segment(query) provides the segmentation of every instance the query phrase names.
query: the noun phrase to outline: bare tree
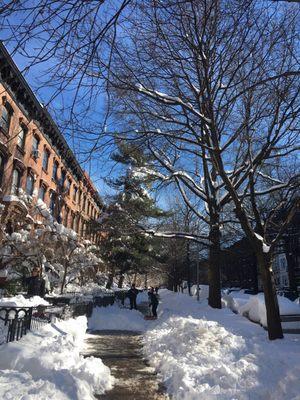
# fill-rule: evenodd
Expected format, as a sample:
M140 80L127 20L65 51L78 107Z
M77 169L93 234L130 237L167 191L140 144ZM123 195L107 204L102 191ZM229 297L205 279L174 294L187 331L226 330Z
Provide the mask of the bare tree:
M175 2L170 0L163 3L147 1L139 8L130 22L123 41L117 43L114 49L113 70L110 83L115 96L116 115L123 118L120 126L128 140L144 139L160 164L179 180L183 187L194 192L209 207L210 243L218 243L220 239L220 212L217 207L228 198L236 216L256 255L263 282L268 320L269 338L274 339L282 337L280 318L271 267L272 252L296 207L293 201L298 183L295 176L281 179L264 174L265 166L276 162L280 169L284 157L287 161L295 151L299 150L297 124L299 120L299 64L297 56L297 41L299 34L297 27L299 13L289 14L285 10L277 11L273 6L251 2L193 1ZM277 202L267 218L259 210L258 203L265 195L281 191L284 201ZM283 205L289 210L276 237L270 242L269 234L272 217ZM200 183L187 173L191 170L192 154L202 162ZM172 168L178 160L178 155L184 155L181 162L181 172ZM217 263L218 252L211 254L210 263Z

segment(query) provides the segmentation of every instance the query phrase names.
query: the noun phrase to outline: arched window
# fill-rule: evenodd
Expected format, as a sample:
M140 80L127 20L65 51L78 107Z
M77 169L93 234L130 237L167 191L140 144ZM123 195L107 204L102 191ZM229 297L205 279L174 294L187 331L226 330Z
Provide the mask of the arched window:
M5 133L8 133L9 131L10 124L12 112L12 110L9 104L7 102L1 106L1 113L0 122L0 126Z
M20 194L19 193L20 186L21 180L21 172L16 167L13 171L12 177L12 181L11 194L16 195Z
M42 182L40 185L38 197L40 199L43 201L45 201L46 190L47 190L45 185Z
M56 203L56 194L53 190L50 196L50 205L49 207L52 215L53 217L55 213Z
M70 194L71 180L69 179L67 179L66 191L67 195L71 195Z
M32 156L35 160L36 159L39 157L39 148L40 138L39 140L38 136L34 135L32 139Z
M77 192L78 190L76 186L74 186L73 193L73 201L76 202Z
M48 168L48 166L50 154L49 150L45 149L44 148L43 158L43 162L42 164L43 170L47 172Z
M59 165L57 161L54 161L53 166L52 174L52 178L56 183L58 176L58 165Z
M25 141L26 137L27 129L22 123L19 127L19 130L17 144L23 151L25 146Z
M4 168L7 158L6 156L1 153L0 154L0 185L1 187L4 175Z
M31 196L33 194L34 188L34 177L31 172L27 175L26 186L26 190L27 194Z

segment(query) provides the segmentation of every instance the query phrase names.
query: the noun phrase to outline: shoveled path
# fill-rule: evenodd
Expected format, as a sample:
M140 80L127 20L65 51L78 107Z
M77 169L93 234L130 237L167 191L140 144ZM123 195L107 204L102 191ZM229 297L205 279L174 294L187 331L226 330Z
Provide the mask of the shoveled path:
M83 354L85 356L92 356L101 358L104 364L108 366L111 370L113 375L116 379L116 383L112 390L102 395L95 395L96 399L117 400L143 400L147 399L156 400L165 400L169 398L164 392L162 385L158 382L157 377L152 367L149 366L143 356L142 351L141 334L138 332L110 330L92 331L87 335L86 344Z

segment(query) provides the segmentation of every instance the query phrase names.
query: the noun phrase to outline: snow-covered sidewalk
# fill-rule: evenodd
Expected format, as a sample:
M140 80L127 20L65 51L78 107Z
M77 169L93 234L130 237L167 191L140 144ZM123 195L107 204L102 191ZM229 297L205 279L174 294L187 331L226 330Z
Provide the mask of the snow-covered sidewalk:
M177 294L167 291L161 291L162 304L160 315L160 324L145 334L145 352L150 359L151 364L160 372L169 392L177 399L183 400L210 399L228 399L248 400L252 399L293 400L300 400L300 337L286 335L284 340L278 340L271 343L267 338L267 334L261 327L254 324L239 315L235 315L229 309L214 310L207 306L205 302L198 304L194 299L182 294Z
M144 331L144 354L159 374L174 400L208 400L212 399L229 400L300 400L300 336L286 334L285 339L269 342L266 331L240 315L235 315L230 309L215 310L208 307L205 300L200 303L185 294L175 293L165 290L160 290L161 302L159 309L159 317L157 321L144 321L142 315L135 311L119 309L115 306L97 310L90 320L89 327L96 329L123 329Z
M101 360L92 357L84 358L80 353L84 341L87 324L87 317L79 317L75 319L48 324L37 332L30 332L19 341L6 344L0 346L0 400L14 400L18 399L27 400L90 400L94 399L93 393L102 393L112 388L113 380L109 368L104 365Z

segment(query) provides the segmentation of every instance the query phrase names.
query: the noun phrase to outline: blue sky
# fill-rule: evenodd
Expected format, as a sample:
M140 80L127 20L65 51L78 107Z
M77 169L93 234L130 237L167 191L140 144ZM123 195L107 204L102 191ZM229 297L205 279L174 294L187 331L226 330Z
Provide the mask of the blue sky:
M104 178L115 174L116 168L109 160L109 158L104 154L101 158L99 154L97 154L88 161L84 161L85 157L80 153L84 148L84 144L75 135L72 138L64 132L62 132L83 168L89 173L95 185L98 189L101 195L111 194L112 190L104 183ZM37 97L40 102L47 105L53 93L53 89L49 87L44 87L41 83L43 77L47 75L47 70L51 65L50 61L37 65L33 65L28 69L26 68L31 62L17 51L13 56L15 62ZM65 103L72 98L72 89L70 89L63 92L50 103L47 108L55 120L55 112L61 108L63 102ZM101 119L101 111L103 108L103 99L98 97L98 104L96 105L99 111L97 117ZM11 54L12 48L4 42L7 46L8 50Z

